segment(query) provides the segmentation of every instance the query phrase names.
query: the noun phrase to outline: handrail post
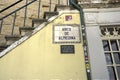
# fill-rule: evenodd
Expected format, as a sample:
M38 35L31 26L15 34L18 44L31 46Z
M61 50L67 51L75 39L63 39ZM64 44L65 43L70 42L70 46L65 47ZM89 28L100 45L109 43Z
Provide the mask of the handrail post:
M53 0L50 0L49 12L51 12L51 1Z
M58 0L58 5L60 5L60 0Z
M69 5L69 0L67 0L67 5Z
M12 27L12 31L11 35L13 35L14 31L15 23L16 19L16 15L17 13L15 11L13 22Z
M40 18L40 12L41 0L39 0L38 5L38 18Z
M27 5L25 8L24 19L23 27L25 27L26 23L27 13ZM26 0L26 6L28 2L28 1L29 0Z
M0 33L1 33L3 22L3 20L1 20L0 23Z

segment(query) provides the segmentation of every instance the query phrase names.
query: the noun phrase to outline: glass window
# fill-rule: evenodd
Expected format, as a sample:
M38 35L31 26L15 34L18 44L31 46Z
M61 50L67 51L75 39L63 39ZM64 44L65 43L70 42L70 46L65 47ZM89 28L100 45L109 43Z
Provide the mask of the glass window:
M117 26L116 31L118 31L118 35L120 35L120 27L118 27Z
M118 52L114 53L113 52L115 62L116 64L120 64L120 53L116 53Z
M112 64L112 60L111 55L110 53L105 53L106 60L107 64Z
M117 41L116 40L112 40L110 41L111 45L113 51L118 51Z
M120 40L118 40L119 44L119 49L120 47Z
M101 34L104 35L105 35L106 29L107 28L101 28Z
M120 27L118 30L118 34L120 35Z
M104 51L110 51L109 44L107 40L103 40L103 43Z
M120 66L118 66L117 69L117 71L119 79L120 80Z
M114 68L110 66L109 65L108 69L110 80L116 80Z
M106 65L108 69L110 80L120 80L120 25L109 25L111 26L107 25L105 26L101 26L100 30L101 28L101 32L103 35L101 37L106 40L102 40L103 44L104 52L106 60L107 65L106 63ZM105 35L105 31L106 33L107 31L111 34L108 36Z
M108 30L109 33L110 31L110 35L114 35L113 34L114 29L112 28L107 28Z

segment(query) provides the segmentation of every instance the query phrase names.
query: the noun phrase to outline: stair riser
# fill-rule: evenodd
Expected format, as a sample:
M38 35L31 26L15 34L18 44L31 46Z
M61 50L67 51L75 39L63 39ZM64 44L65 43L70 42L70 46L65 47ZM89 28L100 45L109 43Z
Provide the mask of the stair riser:
M37 26L42 24L43 23L48 21L45 19L33 19L32 22L32 27L37 27Z
M20 27L19 30L21 36L23 36L27 34L28 33L32 32L34 29L34 27Z
M28 33L32 32L32 30L21 30L20 34L22 35L20 36L23 36L27 34Z
M43 23L44 22L34 22L32 25L32 27L36 27Z
M54 15L46 15L45 19L48 19L52 17L52 16L56 16Z
M9 47L4 44L0 45L0 52L1 52L7 48L7 47Z
M5 35L1 35L0 33L0 45L3 44L7 43L6 42L5 37L4 39Z
M0 49L0 53L1 52L5 49Z
M16 41L20 39L20 37L6 37L6 45L10 45Z
M57 7L55 11L59 12L58 11L66 10L70 10L72 9L68 6L66 7Z
M44 15L44 19L48 19L47 20L52 17L59 14L58 12L45 12Z
M6 43L6 45L10 45L16 41L18 40L8 40Z

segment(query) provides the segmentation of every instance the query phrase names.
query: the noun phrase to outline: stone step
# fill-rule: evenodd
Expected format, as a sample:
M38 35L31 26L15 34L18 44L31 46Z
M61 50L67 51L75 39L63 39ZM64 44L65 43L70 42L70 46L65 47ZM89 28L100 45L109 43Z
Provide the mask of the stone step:
M4 34L0 34L0 46L2 43L2 45L6 43L5 36Z
M51 18L51 17L59 14L59 12L44 12L44 17L42 18L47 19Z
M21 38L21 36L19 35L6 35L5 37L6 41L6 45L10 45Z
M7 45L0 45L0 52L1 52L7 48L9 46Z
M21 35L22 36L23 36L28 33L35 29L34 27L21 27L20 26L19 31Z
M35 27L43 23L43 22L47 22L47 20L45 19L32 19L32 27Z
M59 12L57 11L66 10L71 10L71 6L65 5L56 5L54 11Z

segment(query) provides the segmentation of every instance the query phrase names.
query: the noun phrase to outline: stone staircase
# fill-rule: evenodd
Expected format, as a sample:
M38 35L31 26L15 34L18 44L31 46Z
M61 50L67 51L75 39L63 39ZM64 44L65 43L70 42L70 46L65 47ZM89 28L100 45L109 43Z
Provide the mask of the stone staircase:
M23 26L25 27L19 27L19 31L20 35L4 35L4 40L6 40L2 42L6 42L4 44L0 44L0 52L2 52L4 50L16 41L20 39L26 35L27 35L29 34L27 33L32 34L32 32L36 27L37 26L41 25L42 23L47 22L50 17L51 19L51 17L59 14L59 11L64 10L71 10L72 8L70 6L66 5L56 5L55 10L54 8L54 12L44 12L44 14L43 19L32 19L32 20L31 24L32 23L31 27L27 26L29 27Z

